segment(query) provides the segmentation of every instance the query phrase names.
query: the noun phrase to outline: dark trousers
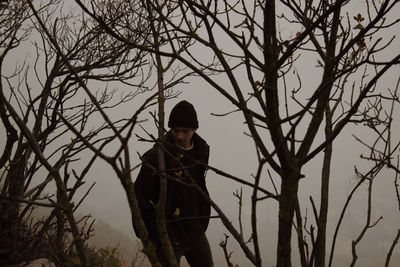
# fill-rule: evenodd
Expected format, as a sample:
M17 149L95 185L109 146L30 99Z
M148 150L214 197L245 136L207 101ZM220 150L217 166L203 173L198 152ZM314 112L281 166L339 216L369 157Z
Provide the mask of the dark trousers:
M205 233L202 233L201 235L195 238L191 242L179 243L173 243L174 252L179 264L182 256L184 256L191 267L214 267L213 263L211 250ZM160 255L161 262L164 258ZM162 264L166 267L167 265Z

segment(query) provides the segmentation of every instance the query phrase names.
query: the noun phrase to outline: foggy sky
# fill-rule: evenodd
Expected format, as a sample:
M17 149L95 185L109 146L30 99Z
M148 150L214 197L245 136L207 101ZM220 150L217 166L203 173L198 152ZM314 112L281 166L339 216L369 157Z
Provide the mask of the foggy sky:
M243 133L248 131L242 114L238 112L222 117L212 116L211 113L222 114L232 111L234 107L222 96L200 79L193 79L189 84L176 86L175 90L182 92L177 99L166 101L166 121L172 107L178 102L185 99L192 103L196 109L199 119L198 133L207 141L211 148L210 165L248 181L252 181L252 174L256 174L257 160L253 141ZM376 178L373 196L373 221L382 216L383 218L375 227L369 230L358 248L358 266L383 266L386 254L397 231L400 227L400 215L395 202L395 194L393 182L393 173L385 170ZM331 243L331 238L341 210L349 193L357 181L354 172L355 164L361 170L369 165L359 155L368 151L354 140L352 134L368 139L368 133L363 133L363 127L348 126L333 143L333 155L331 173L330 205L327 236L327 257ZM115 174L107 164L99 160L88 176L87 186L96 181L95 188L79 210L79 214L89 213L116 228L121 230L132 239L136 239L131 223L131 217L124 192ZM246 238L250 238L250 191L245 186L237 184L208 170L207 185L211 197L237 226L238 207L237 199L231 194L242 187L244 191L243 223L245 227ZM341 266L344 262L348 265L351 261L351 241L357 237L366 220L366 197L367 189L364 185L355 196L350 209L346 213L336 246L334 266ZM266 200L258 206L259 229L264 266L272 266L275 262L277 231L277 202L273 200ZM318 207L322 160L320 156L312 160L303 170L305 177L300 183L299 193L303 215L310 217L309 222L315 225L309 196L312 196ZM212 219L207 232L216 266L226 266L219 243L228 232L217 219ZM233 251L232 262L241 266L249 266L249 263L231 236L227 247ZM141 154L152 146L148 143L143 143L134 138L129 142L134 165L139 163L137 152ZM146 97L140 96L132 102L109 114L115 118L122 116L129 117L130 113L135 111L135 105ZM304 87L310 87L312 91L320 81L314 79L317 69L302 69ZM400 71L398 66L384 76L386 82L379 84L383 87L392 85L394 80L398 79ZM154 123L147 112L156 110L152 108L144 113L141 118L149 120L142 123L143 127L156 134ZM293 266L298 266L299 260L296 252L297 242L295 232L293 229ZM266 172L264 170L262 185L270 191L274 190ZM400 251L398 247L392 257L392 266L400 265ZM0 125L1 152L4 146L4 128ZM308 65L316 65L312 58L301 58ZM271 171L275 184L279 187L279 177ZM134 134L145 136L144 131L137 127ZM396 110L396 118L398 123L400 110ZM296 30L285 29L290 35ZM118 88L124 90L129 90L129 88ZM133 178L138 173L136 169ZM400 29L396 36L400 36Z

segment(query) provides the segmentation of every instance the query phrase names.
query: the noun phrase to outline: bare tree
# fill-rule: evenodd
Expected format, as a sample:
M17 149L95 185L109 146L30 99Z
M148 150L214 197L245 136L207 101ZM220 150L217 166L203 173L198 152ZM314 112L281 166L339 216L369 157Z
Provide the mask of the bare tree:
M159 264L140 215L132 184L132 164L129 143L140 112L152 104L159 103L159 138L163 133L163 93L193 74L201 77L233 105L232 112L241 112L256 147L258 161L258 169L253 181L249 182L211 166L207 166L217 173L250 187L252 191L251 242L247 240L241 228L236 229L224 213L212 200L208 199L251 263L256 266L262 266L262 248L258 238L257 204L270 198L279 203L279 223L276 266L292 266L292 229L295 225L302 266L324 266L326 261L326 230L329 205L329 181L334 139L351 123L360 123L388 125L395 116L393 112L386 119L375 113L384 97L379 87L387 72L399 63L399 53L384 59L383 53L393 47L395 37L389 34L399 23L395 13L399 4L396 0L354 2L346 0L328 1L297 1L293 0L239 1L83 1L75 0L89 18L82 14L73 21L80 21L76 28L60 19L50 20L38 11L34 12L44 45L37 50L45 51L46 77L39 87L48 89L33 96L28 92L28 101L20 101L18 88L6 95L2 86L1 109L2 121L9 134L1 164L11 166L12 152L15 141L28 150L24 158L34 155L36 166L44 166L49 173L49 181L56 180L60 204L72 201L64 181L77 152L89 148L94 154L93 159L100 157L111 166L120 180L128 198L133 224L143 242L145 252L154 266ZM91 89L90 80L122 83L143 88L146 82L159 89L159 101L153 101L151 97L139 107L131 118L114 121L107 115L107 109L130 99L134 94L107 106L113 95L106 90L97 95ZM311 228L311 244L307 244L305 229L298 191L304 168L314 158L322 154L324 158L321 173L321 200L319 211L311 198L317 230L316 238ZM372 191L372 181L384 164L395 171L395 186L398 201L398 167L391 159L397 148L391 141L386 141L387 147L382 155L372 144L370 160L377 162L368 172L357 172L361 184L368 182ZM64 144L66 153L61 154L59 166L48 161L58 153L44 154L46 146L67 130L73 131L73 145ZM268 165L268 175L280 177L280 191L275 193L260 187L260 179L267 177L265 172ZM148 81L142 68L144 51L152 53L147 70L158 70L157 82ZM88 117L98 113L104 124L93 131L88 131ZM357 259L356 247L367 229L374 225L368 217L365 227L353 245L353 265ZM306 67L313 71L313 78L318 84L308 82L304 75ZM84 102L79 105L68 105L73 96L84 96ZM20 192L8 200L15 202L16 212L22 200ZM71 224L75 225L71 210L68 205L63 208ZM103 153L103 149L112 143L117 148L114 154ZM387 266L399 235L396 236L387 257ZM78 176L76 190L91 164ZM386 98L396 102L399 94L396 90ZM3 54L20 42L8 42ZM229 265L229 254L226 249L227 237L222 244ZM4 77L10 89L14 88L11 77ZM290 25L294 29L289 33L279 30ZM29 82L17 83L22 88L28 89ZM335 245L333 241L329 263L331 265ZM61 166L65 166L64 180L60 174ZM383 133L371 127L377 133L382 140ZM16 183L14 192L23 188ZM19 126L12 126L10 116ZM140 77L139 81L131 82L133 77ZM21 184L28 179L24 178L16 181ZM31 11L36 9L29 0ZM44 120L49 127L43 130ZM21 29L12 27L11 33ZM13 173L10 166L5 173ZM7 187L11 179L5 178ZM160 214L163 206L159 203ZM27 75L23 82L31 78Z
M73 215L94 185L85 186L85 178L103 149L107 149L116 137L115 132L121 133L136 123L138 114L148 106L148 101L138 107L132 118L118 118L108 123L98 123L97 114L127 103L140 93L148 90L142 86L148 77L145 65L144 52L115 41L87 16L79 10L72 10L65 1L54 0L49 2L9 1L1 4L1 50L0 116L7 136L0 160L1 178L0 206L1 210L0 227L1 235L0 264L9 264L42 256L51 257L58 265L68 264L76 254L82 266L87 266L84 241L91 235L92 225L88 216L78 219ZM39 206L49 208L49 215L35 224L31 213ZM119 92L113 88L123 85L131 88L127 91ZM138 37L132 29L126 38L132 41ZM96 147L97 153L85 158L90 147ZM143 21L127 21L133 29ZM30 57L21 56L26 48L30 49ZM70 135L70 128L76 129L77 133ZM107 13L107 6L102 10Z
M355 265L358 259L357 247L360 242L367 231L385 218L381 217L374 219L372 215L372 196L373 186L380 177L376 177L385 166L390 170L389 173L393 173L393 188L388 188L388 194L393 196L393 202L397 204L397 208L396 212L400 212L399 176L400 172L399 165L399 153L400 141L396 135L397 130L395 126L398 122L398 117L394 115L400 107L399 97L400 81L399 77L394 88L389 88L384 96L373 102L369 102L367 106L370 112L363 113L361 121L364 122L365 127L369 127L374 135L373 142L364 141L361 137L355 136L357 140L366 147L369 153L360 156L371 164L370 171L363 173L357 170L356 171L361 180L356 184L356 188L364 182L368 184L368 201L367 206L366 221L364 226L357 237L352 243L352 259L351 266ZM384 266L389 266L390 260L393 252L399 240L400 234L399 228L394 234L393 241L387 253ZM334 246L332 246L332 250L329 262L330 267L333 260L333 254Z
M392 47L394 38L389 32L399 23L395 13L400 2L391 0L359 2L355 13L354 2L345 0L329 1L219 1L168 1L168 5L157 1L146 1L156 13L154 20L159 21L163 28L164 47L130 44L149 52L179 61L205 80L234 106L234 110L242 113L250 134L254 141L259 156L259 170L255 184L250 185L255 189L252 205L256 206L261 199L270 198L277 199L279 206L279 225L276 262L276 266L292 266L292 231L295 213L297 218L296 223L302 265L325 266L326 225L329 202L329 174L333 141L348 124L358 121L363 114L368 113L368 100L381 97L378 86L388 70L399 64L400 54L394 54L389 58L383 58L382 53ZM325 156L322 172L322 197L319 214L315 209L316 224L318 229L317 237L312 239L312 254L308 255L302 231L302 216L298 196L299 183L304 176L302 168L323 151ZM252 239L253 249L249 248L241 232L233 228L228 219L224 220L223 213L214 205L225 225L239 243L245 254L256 267L262 265L260 248L257 237L257 224L254 220ZM260 191L257 182L266 165L280 178L280 190L277 196L264 191L262 196L257 195ZM305 68L314 69L313 78L318 84L307 83L302 73ZM177 47L181 47L182 40L195 43L177 54ZM279 31L286 25L291 25L296 29L289 33ZM222 74L216 77L208 75L204 70ZM122 39L114 31L108 31L117 40ZM326 136L323 142L317 139L324 131ZM325 117L325 131L322 125ZM197 53L201 49L207 53ZM254 212L252 218L257 219Z
M165 36L173 35L173 30L166 31L159 19L154 16L158 14L154 9L152 3L148 1L103 1L100 5L95 1L90 1L86 2L77 0L76 3L88 14L93 18L104 31L108 33L110 37L123 43L127 46L135 48L145 52L153 51L152 56L149 61L149 66L154 69L157 74L155 81L151 87L157 88L158 116L153 115L158 128L158 139L150 134L147 141L156 142L158 149L158 166L152 166L154 170L160 173L160 193L159 202L155 204L157 211L157 226L159 230L161 242L161 247L167 259L172 266L177 266L177 261L174 255L167 233L165 221L165 207L167 184L167 179L170 179L165 171L164 158L164 137L165 133L164 124L164 101L176 95L171 88L185 81L185 79L193 75L193 71L188 71L177 64L173 64L177 61L174 57L166 61L159 52L161 48L166 46ZM155 245L150 241L147 230L144 226L133 189L130 164L131 158L128 146L128 142L135 124L132 124L128 134L121 138L120 147L117 153L124 153L123 159L118 157L120 154L110 157L105 155L101 156L107 163L111 165L121 182L123 186L130 205L132 217L132 223L139 237L143 243L144 251L153 265L157 266L160 264L155 253ZM149 22L148 28L141 28L140 36L142 36L142 40L134 40L127 38L125 32L128 27L119 27L125 23L123 19L125 15L130 16L131 12L137 12L138 9L146 11L137 15L142 20ZM178 45L172 48L173 53L177 54L181 53L191 45L190 39L180 39ZM167 10L167 16L174 16L175 3L170 3L166 2L162 4ZM110 13L104 13L100 10L103 4L112 12ZM124 10L119 17L114 14L119 14L117 10ZM93 147L92 149L95 153L99 153L97 149ZM117 157L120 161L120 165L117 164ZM84 139L84 137L78 135L79 138ZM110 18L116 18L110 22ZM207 72L206 67L202 71ZM107 124L112 125L107 120ZM140 138L146 141L146 138ZM77 131L70 127L75 132Z

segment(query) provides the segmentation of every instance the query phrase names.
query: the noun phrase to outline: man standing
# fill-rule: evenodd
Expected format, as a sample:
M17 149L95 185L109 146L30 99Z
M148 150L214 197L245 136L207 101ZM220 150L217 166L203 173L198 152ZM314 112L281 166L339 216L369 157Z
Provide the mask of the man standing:
M165 212L168 235L179 263L181 256L185 256L190 266L208 267L213 266L211 250L205 234L209 221L210 211L210 206L204 197L192 184L196 183L208 196L205 180L206 169L204 165L208 163L209 155L209 145L196 132L198 125L197 115L193 105L186 101L181 101L172 109L169 119L168 126L170 130L165 137L165 160L166 172L168 176L166 207ZM156 147L155 146L143 155L143 164L135 183L135 190L145 223L151 239L159 246L155 206L158 201L160 177L156 170L158 168ZM165 261L159 248L159 258L161 262Z

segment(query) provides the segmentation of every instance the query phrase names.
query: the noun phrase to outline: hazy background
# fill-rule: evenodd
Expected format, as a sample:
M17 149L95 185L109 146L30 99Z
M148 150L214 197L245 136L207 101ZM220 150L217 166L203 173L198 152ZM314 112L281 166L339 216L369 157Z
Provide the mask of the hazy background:
M187 86L180 86L182 93L179 98L168 101L166 105L167 114L178 101L185 99L194 104L200 121L198 133L205 138L211 147L210 165L252 182L251 174L256 174L257 160L252 140L242 133L247 131L241 114L235 113L225 117L212 116L211 113L224 113L231 110L225 99L215 93L205 84L199 80ZM400 219L395 196L393 181L393 174L383 171L376 181L373 196L373 220L377 220L382 215L384 219L376 226L369 230L359 248L359 266L382 266L388 249L400 225ZM331 182L330 205L328 225L328 249L330 249L330 240L339 217L340 212L349 193L357 181L353 171L356 164L361 171L366 162L360 159L360 154L367 151L351 135L363 136L359 126L356 130L349 127L334 141L333 163L331 173ZM124 194L116 177L106 164L98 162L89 178L96 182L96 188L81 208L81 212L87 212L121 230L131 238L136 239L131 226L130 215ZM334 266L342 266L351 262L351 241L358 236L366 219L366 187L362 187L356 195L344 219L337 243ZM250 219L250 194L246 192L246 188L214 173L210 170L207 175L207 184L211 197L227 213L229 218L237 225L238 208L237 199L231 194L242 187L244 191L243 224L249 227ZM267 199L259 208L258 215L260 237L265 266L272 266L275 261L277 230L277 202ZM302 201L309 209L303 209L303 214L313 218L309 197L311 196L319 204L320 178L322 160L317 156L304 171L306 177L301 181L299 194ZM219 245L224 233L228 233L218 219L212 219L207 232L215 260L216 266L225 266L222 251ZM231 237L228 247L233 250L233 262L247 267L249 263ZM131 149L143 153L152 145L132 140L130 144ZM400 254L398 248L392 257L392 267L400 263ZM157 134L154 123L150 120L142 125L153 129L153 134ZM263 178L268 190L274 191L265 172ZM145 136L144 132L139 129L135 133ZM274 175L275 183L279 185L279 178ZM297 248L297 241L294 241L293 250ZM249 239L249 230L245 231Z
M196 108L199 120L198 133L207 141L211 148L210 165L252 182L251 174L256 173L257 161L253 141L243 133L248 131L241 113L233 113L224 117L211 116L211 112L219 114L232 111L233 107L207 84L200 79L192 79L189 84L177 86L174 91L182 91L178 98L166 102L166 120L174 104L184 99L192 103ZM375 227L369 230L358 248L358 266L383 266L387 252L400 225L399 210L395 201L394 178L393 173L385 170L376 179L373 195L373 220L384 217ZM360 154L365 153L365 148L354 139L352 135L368 138L368 134L359 126L346 128L334 142L331 174L330 203L328 226L327 255L329 256L332 235L342 208L350 191L357 180L354 174L355 165L360 170L367 166L366 162L360 159ZM79 210L80 214L90 213L95 218L122 232L132 240L136 240L131 223L131 217L124 192L115 174L107 164L99 160L87 177L86 189L92 182L96 182L96 186ZM348 265L351 261L351 243L358 235L366 220L366 205L367 187L362 187L356 194L345 216L336 246L334 266ZM207 185L212 198L236 225L238 213L237 199L231 194L242 187L244 191L243 222L248 239L250 232L249 227L250 219L250 195L246 188L210 171L207 176ZM259 230L264 266L272 266L275 262L277 231L277 203L272 200L267 200L259 205L258 214ZM303 216L313 217L309 197L312 196L318 207L320 186L321 158L316 156L304 171L305 177L300 183L299 195L303 206ZM224 237L223 233L228 233L218 219L212 219L207 232L216 266L226 266L219 243ZM147 95L143 95L109 114L113 118L127 117L132 114ZM233 251L232 262L244 266L250 266L249 262L235 243L234 238L229 238L228 248ZM140 142L134 136L129 144L133 156L132 165L139 163L136 152L143 154L152 144ZM314 88L321 81L314 79L317 69L301 69L304 87ZM399 77L400 70L398 66L385 75L385 81L379 84L384 88L393 84ZM154 134L158 133L148 111L155 111L154 107L142 114L141 119L148 119L141 125ZM400 249L398 246L392 256L391 266L400 266ZM22 48L15 52L20 58L32 55L28 48ZM263 185L272 192L273 188L265 171ZM298 240L294 239L293 246L294 266L298 265L296 250ZM0 124L1 149L4 145L4 127ZM307 65L316 65L312 58L302 58ZM147 135L138 126L134 133L143 136ZM296 29L284 28L283 30L293 34ZM279 178L273 174L274 182L279 185ZM19 57L14 57L10 62L15 63ZM395 119L399 120L399 110L397 110ZM130 88L117 88L122 91ZM400 132L397 126L397 137ZM136 169L133 178L138 173Z

